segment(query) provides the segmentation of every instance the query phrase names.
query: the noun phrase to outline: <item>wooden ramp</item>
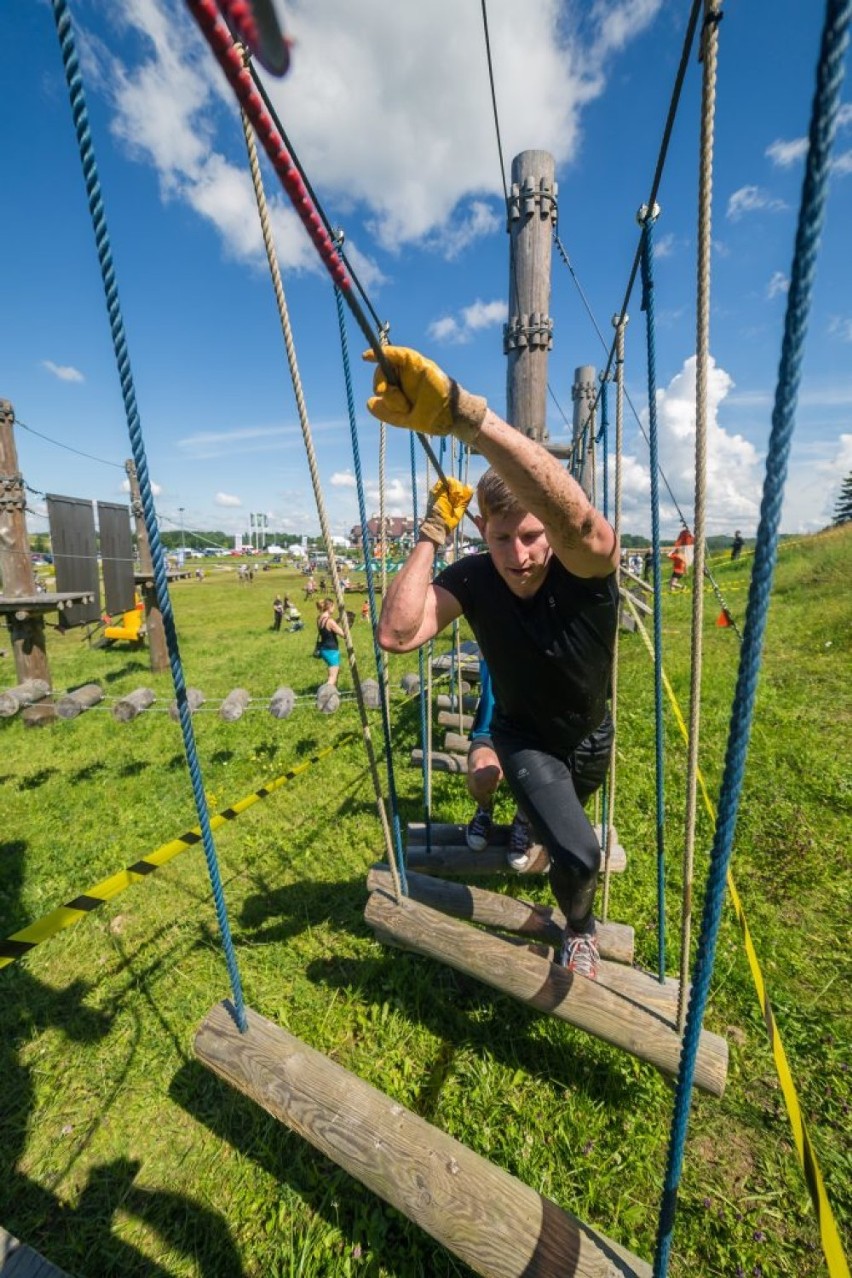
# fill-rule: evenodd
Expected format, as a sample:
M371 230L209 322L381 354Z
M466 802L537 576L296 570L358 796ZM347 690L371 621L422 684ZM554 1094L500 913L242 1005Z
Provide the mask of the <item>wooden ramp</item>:
M378 889L369 895L364 917L381 941L431 957L541 1011L548 1012L653 1065L674 1078L679 1068L681 1041L671 1015L657 1006L659 996L671 1003L671 994L652 978L615 964L607 968L606 983L579 977L492 934L449 917L408 897L398 902ZM701 1035L695 1071L695 1085L715 1096L723 1095L728 1059L727 1042L721 1037L704 1030ZM645 985L646 994L641 997L637 982ZM619 974L630 973L622 987Z
M566 923L565 917L557 908L528 902L506 895L409 871L407 875L408 893L413 899L451 916L516 934L522 938L554 946L560 946ZM634 952L634 930L628 924L597 922L598 945L603 958L626 964L632 963ZM369 891L381 890L389 894L393 891L390 872L386 864L376 864L369 870L367 885Z
M480 1275L497 1278L651 1278L651 1267L578 1219L276 1025L247 1010L248 1032L240 1035L227 1003L216 1005L199 1028L194 1053L203 1064L246 1095L419 1226Z
M5 1278L69 1278L68 1274L47 1260L32 1248L20 1241L0 1226L0 1277Z
M468 848L465 839L465 825L432 823L429 833L429 848L427 852L427 826L420 822L407 825L407 863L414 870L421 873L465 877L508 873L523 874L542 874L549 868L549 858L545 849L537 844L533 850L535 854L526 869L518 871L512 869L506 862L510 825L493 825L487 848L481 852L475 852ZM626 852L618 840L617 831L613 829L613 845L610 860L610 871L616 873L624 872L627 863ZM602 831L598 826L594 828L599 839Z

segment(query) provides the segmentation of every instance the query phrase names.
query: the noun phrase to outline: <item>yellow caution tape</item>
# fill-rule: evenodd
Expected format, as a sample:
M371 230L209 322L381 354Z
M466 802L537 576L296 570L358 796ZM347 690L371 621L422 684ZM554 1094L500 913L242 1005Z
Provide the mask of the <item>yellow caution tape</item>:
M187 849L199 843L202 837L200 827L196 826L182 835L162 845L131 865L96 884L85 892L0 942L0 968L5 967L60 931L75 924L133 884L141 880ZM210 818L210 828L214 831L235 818L257 802L267 797L288 782L353 738L357 734L350 732L340 737L337 741L230 806Z
M746 919L743 906L729 869L726 879L734 911L741 928L750 969L758 996L797 1151L820 1231L821 1240L830 1278L850 1278L850 1271L843 1249L814 1149L808 1133L793 1079ZM689 739L688 729L671 684L663 671L662 679L678 726L685 741ZM705 806L715 828L717 813L708 792L702 773L699 768L697 775ZM653 643L635 610L634 616L652 659L654 654Z

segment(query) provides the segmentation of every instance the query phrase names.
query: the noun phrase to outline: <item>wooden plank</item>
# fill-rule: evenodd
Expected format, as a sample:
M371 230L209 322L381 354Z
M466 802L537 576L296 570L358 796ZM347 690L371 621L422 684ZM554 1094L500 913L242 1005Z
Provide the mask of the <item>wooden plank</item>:
M510 826L494 825L489 838L489 846L481 852L472 852L465 843L465 825L432 823L430 835L431 850L427 852L426 828L424 823L409 823L407 830L407 856L412 867L420 872L463 876L508 873L544 873L549 867L549 857L541 845L534 845L535 855L526 870L516 871L506 863ZM622 873L627 867L626 852L617 839L617 831L613 830L614 836L610 859L610 872ZM602 831L597 825L595 831L599 839Z
M466 756L451 755L447 753L432 751L430 756L432 770L437 771L466 774L467 770L467 761ZM411 764L418 767L423 767L423 750L416 749L411 752Z
M439 710L446 711L453 711L457 710L456 698L446 694L438 694L435 698L435 703ZM462 694L462 708L466 711L475 712L479 700L478 696L474 695Z
M196 1035L195 1054L205 1066L256 1102L385 1201L407 1216L477 1273L492 1278L634 1278L651 1278L650 1266L519 1181L273 1023L247 1009L248 1033L240 1034L226 1003L212 1008Z
M555 907L532 903L503 894L414 872L409 869L406 875L409 893L413 899L454 917L512 932L553 945L561 944L566 923L565 916ZM626 964L632 963L634 952L634 930L628 924L597 922L597 933L599 948L603 958ZM368 890L391 891L391 876L387 866L379 863L370 869L367 881Z
M461 727L461 730L469 732L473 725L475 716L462 713L461 718L461 724L458 711L453 711L449 709L443 709L438 711L437 716L437 722L439 726L453 728L457 730Z
M31 1247L22 1243L0 1225L0 1275L4 1278L69 1278L68 1274L46 1259Z
M397 902L383 892L373 891L368 899L364 917L379 939L436 959L528 1005L560 1018L649 1063L668 1075L677 1076L682 1042L674 1024L657 1011L641 1007L632 994L624 994L600 982L579 977L505 942L492 934L460 922L409 898ZM724 1038L702 1030L695 1071L695 1085L717 1097L723 1094L729 1053Z

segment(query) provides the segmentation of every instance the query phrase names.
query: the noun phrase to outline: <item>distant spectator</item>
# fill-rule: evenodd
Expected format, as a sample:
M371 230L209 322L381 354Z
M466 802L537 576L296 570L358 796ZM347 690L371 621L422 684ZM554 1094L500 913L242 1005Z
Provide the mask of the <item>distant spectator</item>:
M285 611L285 605L280 595L276 594L273 603L273 625L272 627L274 631L280 631Z
M736 530L733 539L731 551L731 561L735 561L740 557L744 543L740 530Z
M362 604L361 611L361 618L365 621L369 620L369 605L368 600L365 599Z
M687 565L686 559L678 546L673 549L669 552L667 557L671 560L672 565L669 586L670 591L676 591L683 588Z
M648 549L645 553L643 560L643 578L646 582L650 581L652 575L654 559L653 549Z

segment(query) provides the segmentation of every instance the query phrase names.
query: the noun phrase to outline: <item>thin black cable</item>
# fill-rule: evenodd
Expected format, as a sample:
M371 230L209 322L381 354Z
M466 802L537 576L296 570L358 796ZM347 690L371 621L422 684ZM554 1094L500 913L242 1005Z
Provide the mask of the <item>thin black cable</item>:
M653 211L661 181L688 63L703 0L693 0L682 52L665 126L650 194L647 203L647 208ZM623 301L617 321L616 334L610 347L607 362L602 375L604 379L608 377L615 354L617 342L617 330L624 322L641 259L642 243L642 232L639 239ZM593 409L600 394L599 390Z
M499 121L488 24L486 0L481 0L481 7L492 105L504 198L505 208L508 218L509 197Z
M18 426L32 434L37 436L48 442L75 454L98 463L124 470L124 466L92 455L55 440L28 426L15 416L13 425Z
M599 326L574 268L558 234L554 231L554 238L557 248L575 283L588 315L605 351L610 350ZM680 506L669 484L662 467L658 465L658 473L683 525L688 526ZM642 435L650 451L650 442L637 410L625 386L623 392Z

